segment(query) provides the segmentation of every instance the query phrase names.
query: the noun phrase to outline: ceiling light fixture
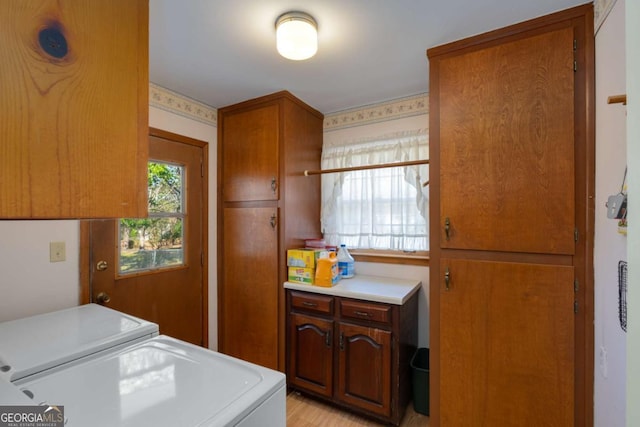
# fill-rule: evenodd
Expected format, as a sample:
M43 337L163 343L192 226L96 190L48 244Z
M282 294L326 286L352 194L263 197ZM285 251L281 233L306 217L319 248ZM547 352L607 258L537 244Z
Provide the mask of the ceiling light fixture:
M302 12L287 12L278 17L275 24L276 28L277 50L283 57L293 60L304 60L310 58L316 54L318 45L317 38L317 24L313 17L306 13Z

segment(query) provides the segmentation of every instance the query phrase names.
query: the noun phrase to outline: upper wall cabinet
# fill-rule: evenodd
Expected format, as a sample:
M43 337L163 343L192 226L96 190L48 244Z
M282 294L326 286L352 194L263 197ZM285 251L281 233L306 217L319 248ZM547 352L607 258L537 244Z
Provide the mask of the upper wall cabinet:
M0 186L0 218L97 218L146 216L148 141L148 0L115 0L91 2L80 0L3 0L0 4Z

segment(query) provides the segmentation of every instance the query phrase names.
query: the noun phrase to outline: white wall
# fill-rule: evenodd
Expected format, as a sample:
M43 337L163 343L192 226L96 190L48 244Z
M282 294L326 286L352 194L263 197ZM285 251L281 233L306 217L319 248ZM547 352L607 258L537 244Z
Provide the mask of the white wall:
M605 205L608 196L620 191L626 164L626 108L620 104L607 104L607 97L611 95L624 94L626 90L625 76L624 27L624 0L618 0L596 34L596 177L594 271L595 279L594 394L594 425L604 427L621 427L625 425L626 367L626 333L622 330L618 317L618 294L617 267L620 260L627 261L627 237L618 233L618 221L607 218Z
M79 295L79 277L78 246L79 230L77 221L59 221L0 221L0 234L2 238L0 248L0 322L78 305ZM49 244L53 241L64 241L66 245L66 262L49 263Z
M419 347L429 347L429 305L428 300L429 272L428 267L406 265L356 262L356 273L370 275L411 279L418 279L422 281L422 288L419 292L419 314L418 325ZM371 137L396 132L428 128L428 115L422 114L414 116L340 129L324 132L324 141L340 141Z
M628 298L629 310L627 342L627 418L626 422L628 427L640 426L640 274L637 269L640 264L640 235L639 231L640 217L640 155L640 104L638 100L640 96L640 25L640 2L636 0L626 2L626 74L627 84L626 93L628 98L627 115L627 144L629 175L629 208L628 221L630 225L628 237L629 283Z

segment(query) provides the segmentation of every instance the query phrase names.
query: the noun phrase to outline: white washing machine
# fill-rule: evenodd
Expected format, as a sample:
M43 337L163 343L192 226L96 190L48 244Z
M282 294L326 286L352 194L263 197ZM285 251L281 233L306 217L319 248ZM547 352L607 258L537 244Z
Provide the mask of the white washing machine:
M48 358L47 342L66 335L59 331L38 346L25 345L22 351L30 355L24 359L16 349L6 351L12 345L4 337L29 341L31 327L40 330L41 324L30 318L12 322L15 328L0 323L0 359L9 367L4 374L11 379L3 387L11 386L10 391L0 389L0 406L5 398L23 398L15 393L16 389L34 404L64 406L66 426L241 426L246 427L269 426L286 426L285 378L282 373L243 361L166 336L151 336L141 337L109 347L100 340L100 345L93 347L84 340L77 343L78 351L58 349L50 358L63 362L57 365ZM129 325L128 321L145 322L99 306L92 306L91 311L120 315L127 319L120 323ZM55 324L57 315L53 313L46 318L48 324ZM33 360L36 363L19 363L23 360ZM98 328L107 331L115 325ZM40 356L32 355L35 348ZM77 307L80 312L87 306ZM76 325L79 331L84 326Z
M98 353L118 348L156 336L159 330L156 324L95 304L88 304L67 309L0 323L0 379L13 382L42 372L59 369L67 364Z

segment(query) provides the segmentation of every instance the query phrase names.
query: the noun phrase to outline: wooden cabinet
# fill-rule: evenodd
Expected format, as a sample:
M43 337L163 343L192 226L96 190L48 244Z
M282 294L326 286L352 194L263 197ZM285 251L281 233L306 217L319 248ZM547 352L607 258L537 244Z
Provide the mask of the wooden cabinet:
M338 362L338 386L336 397L340 401L386 417L391 416L391 395L392 389L391 378L392 366L391 362L392 356L391 331L372 327L357 325L341 322L339 326L338 339L339 343Z
M402 419L411 394L410 359L417 346L417 293L402 305L380 303L288 290L288 362L287 377L289 386L325 399L345 408L397 425Z
M440 425L474 425L468 420L483 420L483 425L513 425L573 425L574 392L574 311L573 266L441 258L441 270L451 272L449 289L440 287Z
M219 345L220 351L274 369L285 370L285 298L282 283L287 280L286 249L304 246L304 239L320 237L320 181L318 176L304 177L303 170L320 169L323 115L287 92L280 92L218 110L218 197Z
M225 353L248 359L254 363L274 368L278 365L278 352L273 350L278 341L278 288L272 285L278 281L278 265L273 261L278 245L277 229L271 226L271 218L277 217L277 207L244 207L242 208L225 208L223 212L224 234L231 237L224 240L223 252L225 261L222 269L222 283L233 287L224 293L225 319L220 325L224 331L235 332L222 334L221 348Z
M429 50L430 76L430 362L431 421L435 426L506 425L592 425L592 380L593 290L592 263L593 235L593 9L589 4Z
M3 59L0 76L0 218L92 218L145 216L147 212L148 106L148 0L118 0L99 2L73 1L7 0L0 2L0 55Z

